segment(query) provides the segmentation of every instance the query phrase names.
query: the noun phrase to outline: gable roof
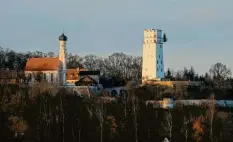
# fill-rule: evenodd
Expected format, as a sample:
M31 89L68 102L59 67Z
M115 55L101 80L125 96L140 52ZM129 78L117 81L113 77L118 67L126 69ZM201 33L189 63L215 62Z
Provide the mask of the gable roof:
M78 82L92 82L97 83L96 80L95 80L89 76L85 76L81 78Z
M28 60L26 64L25 71L45 71L58 70L59 68L59 58L32 58Z

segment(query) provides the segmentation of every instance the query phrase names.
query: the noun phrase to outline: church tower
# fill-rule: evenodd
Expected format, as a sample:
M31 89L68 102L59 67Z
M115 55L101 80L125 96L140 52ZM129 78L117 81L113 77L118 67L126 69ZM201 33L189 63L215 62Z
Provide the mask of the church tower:
M159 80L162 78L164 78L164 69L163 50L163 45L162 30L158 29L147 29L145 30L144 31L144 41L143 45L142 70L142 84L144 84L146 80L151 80L151 79L155 80Z
M59 58L60 63L59 76L60 85L65 85L66 83L66 74L67 66L66 68L67 58L66 43L67 39L68 39L64 34L63 32L61 36L59 36L60 45Z

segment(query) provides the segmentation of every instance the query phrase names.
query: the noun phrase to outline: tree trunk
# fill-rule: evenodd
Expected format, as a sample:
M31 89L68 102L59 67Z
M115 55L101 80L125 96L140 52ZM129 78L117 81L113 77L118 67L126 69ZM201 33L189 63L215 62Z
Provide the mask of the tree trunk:
M62 97L60 93L60 110L62 121L61 119L62 123L62 127L61 125L62 129L62 135L61 133L62 138L62 142L64 142L64 130L65 132L64 125L64 110L62 101Z
M134 119L135 133L135 142L138 142L138 131L137 118L137 106L138 108L137 104L138 106L137 102L138 104L136 97L137 96L133 96L132 100L133 110Z

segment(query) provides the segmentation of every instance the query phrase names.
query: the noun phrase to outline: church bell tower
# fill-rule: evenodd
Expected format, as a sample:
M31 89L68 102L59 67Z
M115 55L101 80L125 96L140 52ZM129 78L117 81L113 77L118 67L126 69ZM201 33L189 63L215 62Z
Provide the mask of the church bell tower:
M60 64L59 75L59 79L60 85L65 85L66 83L66 74L67 66L66 68L67 58L67 54L66 43L68 38L66 38L68 37L64 35L64 34L63 32L61 36L59 36L60 45L59 58Z

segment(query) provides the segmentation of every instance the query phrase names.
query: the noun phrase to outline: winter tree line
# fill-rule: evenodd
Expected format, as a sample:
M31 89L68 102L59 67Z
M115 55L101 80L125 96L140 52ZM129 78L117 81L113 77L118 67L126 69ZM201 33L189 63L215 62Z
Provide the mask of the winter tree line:
M152 95L157 96L164 93L168 93L166 89L160 92L154 91L153 85L147 88L126 88L129 93L126 99L119 99L111 101L106 97L92 96L89 98L71 95L69 91L57 88L43 81L36 85L29 88L20 85L18 86L0 85L0 142L49 142L53 141L60 142L114 142L163 142L164 138L168 138L172 142L231 142L233 131L233 114L232 109L226 108L220 108L216 107L214 101L215 97L214 93L208 97L212 103L200 106L185 106L181 104L177 104L174 109L165 109L157 108L151 104L145 103L145 100ZM179 94L184 94L185 92L181 91Z
M83 57L73 54L69 53L67 59L67 67L70 68L84 67L90 70L100 70L102 76L106 76L111 77L116 81L114 82L120 82L124 84L132 80L137 82L141 82L142 57L137 57L129 55L122 53L114 53L106 58L102 58L91 54ZM195 71L193 67L189 68L184 67L184 70L180 70L176 71L168 68L165 74L166 79L175 80L203 81L206 85L214 87L225 87L230 85L232 81L231 76L231 70L225 65L221 63L216 63L210 67L209 71L207 71L204 75L200 75ZM5 49L0 46L0 68L7 68L11 70L16 70L23 71L25 66L28 59L34 57L54 57L56 56L54 52L43 53L39 51L33 52L22 53L20 52L16 52L10 49Z

